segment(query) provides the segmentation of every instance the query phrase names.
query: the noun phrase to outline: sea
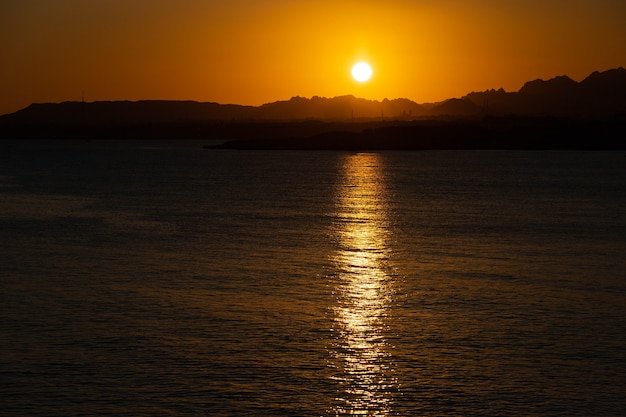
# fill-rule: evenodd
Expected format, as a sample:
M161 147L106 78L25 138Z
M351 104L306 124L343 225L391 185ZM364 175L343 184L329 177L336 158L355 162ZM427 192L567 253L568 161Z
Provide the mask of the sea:
M626 412L626 158L624 152L514 151L433 151L364 153L327 151L236 151L203 149L203 141L1 141L0 145L0 416L484 416L623 416Z

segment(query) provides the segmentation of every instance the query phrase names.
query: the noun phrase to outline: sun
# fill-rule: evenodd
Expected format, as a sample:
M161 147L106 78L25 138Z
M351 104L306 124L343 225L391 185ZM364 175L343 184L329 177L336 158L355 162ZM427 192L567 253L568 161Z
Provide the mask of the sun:
M366 82L371 78L372 74L372 68L368 63L364 62L357 62L352 68L352 75L355 80L359 82Z

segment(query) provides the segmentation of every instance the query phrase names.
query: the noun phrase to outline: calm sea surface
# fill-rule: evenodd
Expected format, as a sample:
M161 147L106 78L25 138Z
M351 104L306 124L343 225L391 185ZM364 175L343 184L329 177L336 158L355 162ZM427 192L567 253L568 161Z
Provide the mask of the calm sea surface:
M622 152L385 152L381 153L208 151L198 142L0 142L0 414L8 416L346 416L620 416L626 412L626 159Z

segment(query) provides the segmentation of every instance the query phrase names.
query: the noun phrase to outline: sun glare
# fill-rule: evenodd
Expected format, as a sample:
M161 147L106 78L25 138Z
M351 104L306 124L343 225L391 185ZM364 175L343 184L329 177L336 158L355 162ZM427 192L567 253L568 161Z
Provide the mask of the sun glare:
M359 62L353 66L352 71L352 75L355 80L359 82L363 82L367 81L371 78L372 74L372 68L368 63L364 62Z

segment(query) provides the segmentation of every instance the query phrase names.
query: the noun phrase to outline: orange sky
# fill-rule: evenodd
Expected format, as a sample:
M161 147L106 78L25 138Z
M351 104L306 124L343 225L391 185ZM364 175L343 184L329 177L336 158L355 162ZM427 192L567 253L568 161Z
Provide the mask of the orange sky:
M626 0L346 0L223 0L0 0L0 114L11 113L33 102L56 102L81 99L83 92L86 101L160 99L208 101L256 105L298 95L331 97L348 94L373 99L405 97L421 103L437 101L491 88L516 91L528 80L567 75L578 81L593 71L626 66ZM360 84L351 79L350 68L358 59L370 62L375 74L368 83Z

